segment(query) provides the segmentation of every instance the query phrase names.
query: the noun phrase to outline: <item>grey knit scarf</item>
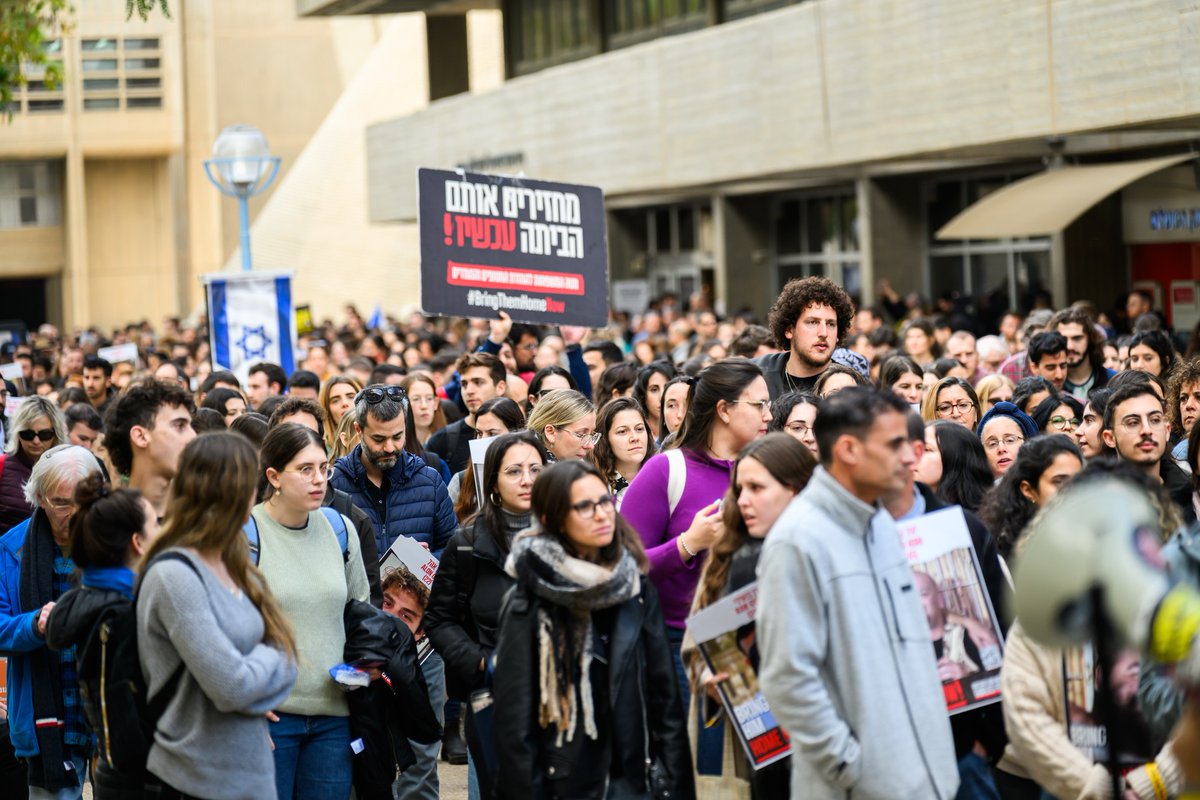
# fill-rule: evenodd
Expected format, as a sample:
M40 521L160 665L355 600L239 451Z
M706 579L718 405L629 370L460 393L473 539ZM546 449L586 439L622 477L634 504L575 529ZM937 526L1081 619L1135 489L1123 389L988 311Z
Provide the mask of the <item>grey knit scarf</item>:
M543 729L555 725L559 742L573 740L578 726L578 710L582 710L585 734L590 738L597 739L590 673L593 650L591 612L616 606L636 596L640 590L640 577L634 557L623 547L615 564L604 565L590 562L568 554L555 537L530 529L515 537L506 567L507 572L549 605L538 610L539 722Z

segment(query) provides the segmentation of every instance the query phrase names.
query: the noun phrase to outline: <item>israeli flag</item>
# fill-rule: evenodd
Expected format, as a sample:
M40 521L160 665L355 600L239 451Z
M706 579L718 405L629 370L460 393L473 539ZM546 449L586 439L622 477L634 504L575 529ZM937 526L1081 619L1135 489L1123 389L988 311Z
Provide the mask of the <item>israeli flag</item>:
M251 272L247 273L219 273L201 276L206 285L210 343L214 370L226 369L235 373L243 384L247 381L250 366L263 361L279 364L289 376L295 369L296 326L291 289L291 272L273 273Z

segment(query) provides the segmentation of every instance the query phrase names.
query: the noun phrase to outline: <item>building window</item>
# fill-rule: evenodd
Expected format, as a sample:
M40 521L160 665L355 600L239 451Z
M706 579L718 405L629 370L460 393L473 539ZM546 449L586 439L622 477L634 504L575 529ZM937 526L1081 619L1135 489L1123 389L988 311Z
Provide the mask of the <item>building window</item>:
M62 112L64 108L64 99L63 88L61 84L50 87L46 79L46 66L25 65L22 69L26 85L14 87L12 102L7 109L0 109L0 111L10 111L14 113L33 113ZM43 42L43 49L49 62L57 66L61 73L61 40L54 39Z
M827 276L853 296L861 296L861 256L859 240L859 220L856 197L852 188L832 193L808 194L779 196L774 202L773 226L777 287L779 291L791 279L813 276Z
M1006 309L1015 309L1023 313L1034 307L1040 299L1050 299L1050 240L1046 237L1033 237L979 240L936 240L936 232L956 215L993 191L1029 175L1030 171L1012 171L968 176L931 182L926 188L927 243L929 256L926 291L931 300L954 294L966 300L983 326L993 329Z
M729 20L734 20L760 13L798 4L805 0L725 0L724 5L725 14L724 19Z
M22 162L0 162L0 229L9 229L61 225L61 203L62 199L61 170L59 162L47 161L26 161Z
M83 39L80 44L82 60L83 84L83 110L88 111L110 111L148 109L161 109L163 104L161 42L157 37L109 37Z
M600 52L597 36L598 22L594 17L592 0L512 0L505 8L505 26L511 73L517 75L533 72L547 67L580 59Z
M609 48L616 49L668 35L704 28L708 21L708 0L605 0L606 18Z

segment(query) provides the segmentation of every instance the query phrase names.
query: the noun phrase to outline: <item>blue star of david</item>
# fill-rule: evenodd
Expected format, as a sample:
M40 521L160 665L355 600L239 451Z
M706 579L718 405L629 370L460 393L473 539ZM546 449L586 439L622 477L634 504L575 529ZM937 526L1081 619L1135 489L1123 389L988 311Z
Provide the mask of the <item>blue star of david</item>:
M244 359L263 358L267 357L267 348L272 344L272 340L268 337L264 326L245 326L242 331L241 336L235 344L242 350Z

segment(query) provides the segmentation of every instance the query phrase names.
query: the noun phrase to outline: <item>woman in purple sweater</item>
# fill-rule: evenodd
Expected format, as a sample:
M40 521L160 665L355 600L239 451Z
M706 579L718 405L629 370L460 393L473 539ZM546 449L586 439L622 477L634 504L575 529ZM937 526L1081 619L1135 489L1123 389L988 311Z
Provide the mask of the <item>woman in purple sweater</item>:
M706 552L716 542L722 530L720 502L728 488L733 465L741 448L767 432L771 417L769 389L759 367L745 358L730 358L703 369L689 392L687 414L675 440L678 453L666 452L653 456L632 481L622 502L621 513L642 538L650 564L650 577L658 591L684 699L691 697L680 657L684 630ZM705 772L704 745L701 741L700 772ZM718 737L717 766L721 761Z

